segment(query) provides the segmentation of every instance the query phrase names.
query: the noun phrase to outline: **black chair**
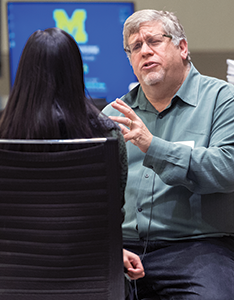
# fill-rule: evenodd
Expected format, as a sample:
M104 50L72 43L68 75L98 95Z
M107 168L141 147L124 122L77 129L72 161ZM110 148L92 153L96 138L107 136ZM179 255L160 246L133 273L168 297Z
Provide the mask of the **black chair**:
M102 139L51 141L0 140L0 148L5 144L10 145L10 149L17 145L33 144L62 145L74 150L47 152L26 152L0 149L0 299L5 300L117 300L124 299L124 280L122 255L121 214L118 148L117 140L112 138Z
M151 298L145 298L141 300L160 300L160 297L159 296L155 296Z

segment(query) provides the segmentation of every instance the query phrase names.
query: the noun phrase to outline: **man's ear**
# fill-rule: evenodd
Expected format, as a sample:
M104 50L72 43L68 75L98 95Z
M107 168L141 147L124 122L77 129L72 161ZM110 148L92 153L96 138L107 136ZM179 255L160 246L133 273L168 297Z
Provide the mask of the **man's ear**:
M186 60L188 55L188 45L186 40L182 39L180 42L179 47L181 52L181 56L183 60Z

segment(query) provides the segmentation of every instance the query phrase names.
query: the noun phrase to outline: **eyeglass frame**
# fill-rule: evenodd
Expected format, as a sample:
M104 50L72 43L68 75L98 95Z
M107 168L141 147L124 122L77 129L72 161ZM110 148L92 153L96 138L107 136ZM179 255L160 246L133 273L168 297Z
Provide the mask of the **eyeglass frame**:
M173 38L173 36L169 34L165 34L160 33L153 35L152 35L148 37L148 38L143 41L136 42L129 45L128 47L124 48L124 51L129 55L133 54L132 53L132 51L128 48L132 45L139 43L141 43L141 48L140 46L139 53L141 49L144 42L146 42L147 45L149 45L147 46L151 48L152 47L148 44L147 39L149 39L157 35L161 35L163 37L167 37L171 39ZM137 51L136 53L138 53Z

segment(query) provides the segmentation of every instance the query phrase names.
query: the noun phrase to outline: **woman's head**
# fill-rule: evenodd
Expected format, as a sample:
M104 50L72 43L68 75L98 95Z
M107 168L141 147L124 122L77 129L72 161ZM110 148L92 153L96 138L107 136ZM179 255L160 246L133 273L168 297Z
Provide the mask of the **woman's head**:
M43 31L39 30L33 33L28 40L24 48L19 64L13 89L22 90L27 91L32 97L28 100L31 101L38 94L47 98L50 97L51 101L59 101L61 106L61 101L65 101L69 95L71 101L79 95L82 99L85 93L84 90L83 65L81 55L77 45L73 38L65 32L57 28L50 28Z
M9 124L1 127L0 132L2 136L6 136L12 138L61 138L63 135L69 138L85 136L92 136L92 129L88 119L88 114L94 114L85 95L85 90L82 58L78 47L74 39L64 31L57 28L50 28L43 31L39 30L33 33L29 38L25 46L21 56L15 80L6 108L3 113L0 126L4 122Z

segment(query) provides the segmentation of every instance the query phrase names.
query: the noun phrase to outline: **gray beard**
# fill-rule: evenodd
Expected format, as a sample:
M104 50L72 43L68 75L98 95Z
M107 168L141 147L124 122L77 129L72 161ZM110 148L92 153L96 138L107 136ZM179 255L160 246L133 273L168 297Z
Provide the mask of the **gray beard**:
M142 78L145 84L149 86L155 85L157 83L163 81L164 77L164 71L161 69L160 71L156 73L157 72L153 72L148 74Z

